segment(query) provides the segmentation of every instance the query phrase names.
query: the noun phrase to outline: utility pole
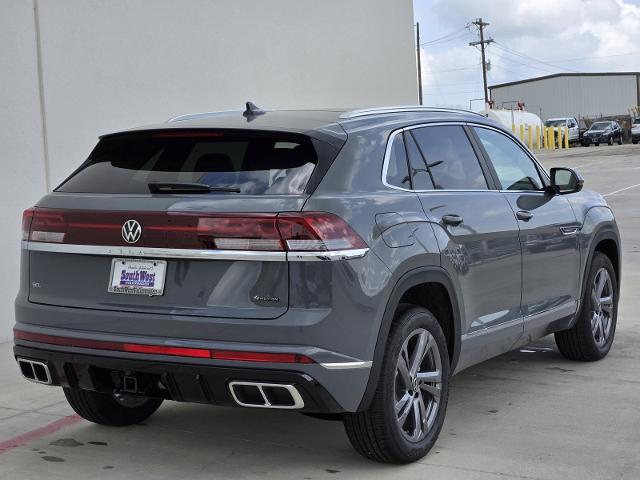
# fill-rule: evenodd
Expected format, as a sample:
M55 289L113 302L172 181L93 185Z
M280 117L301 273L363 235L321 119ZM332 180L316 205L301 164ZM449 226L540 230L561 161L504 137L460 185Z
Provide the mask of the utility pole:
M416 24L416 42L417 60L418 78L418 82L419 104L422 105L423 103L422 79L421 72L421 55L420 40L419 21Z
M487 66L485 54L485 46L495 41L492 38L484 39L484 28L490 24L483 21L481 17L470 23L478 26L480 39L479 41L471 42L468 44L471 46L475 46L480 45L482 62L483 82L484 88L484 92L485 104L489 104L489 99L487 83Z

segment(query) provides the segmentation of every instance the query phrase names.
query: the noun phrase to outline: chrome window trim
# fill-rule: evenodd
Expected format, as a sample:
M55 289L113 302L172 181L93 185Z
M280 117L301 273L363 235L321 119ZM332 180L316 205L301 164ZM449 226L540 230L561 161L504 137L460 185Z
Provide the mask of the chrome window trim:
M453 125L485 128L502 134L515 141L522 148L526 154L544 174L547 181L550 182L550 178L547 171L541 165L525 145L516 137L498 128L483 124L474 122L462 121L453 121L449 122L436 122L411 125L399 128L391 132L388 136L383 159L382 176L382 182L385 187L400 191L416 193L459 192L496 192L503 193L526 192L530 193L535 192L544 193L544 191L536 190L505 190L488 188L488 189L408 189L392 185L387 182L387 175L391 149L396 135L403 132L425 127L434 126L449 126Z
M184 259L207 260L269 261L298 261L302 262L317 261L334 261L355 259L364 257L370 249L368 248L319 252L273 252L267 251L223 250L176 249L166 248L118 246L84 245L22 241L22 248L31 251L108 256L136 258L142 257Z

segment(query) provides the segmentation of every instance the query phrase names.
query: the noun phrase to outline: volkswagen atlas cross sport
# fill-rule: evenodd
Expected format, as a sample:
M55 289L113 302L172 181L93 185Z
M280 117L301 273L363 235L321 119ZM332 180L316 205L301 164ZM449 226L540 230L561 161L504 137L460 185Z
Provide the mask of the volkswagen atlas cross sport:
M15 356L23 375L32 382L61 386L72 408L86 420L106 425L130 425L151 416L164 400L254 408L283 409L343 420L351 444L366 458L398 464L419 459L433 446L443 426L451 374L554 332L559 351L571 360L601 360L611 348L615 332L620 279L620 240L614 216L601 195L582 189L582 178L569 168L551 168L550 176L511 133L484 117L470 112L420 107L381 108L352 111L263 111L250 104L246 111L188 115L157 125L103 136L85 162L24 215L20 290L16 301Z

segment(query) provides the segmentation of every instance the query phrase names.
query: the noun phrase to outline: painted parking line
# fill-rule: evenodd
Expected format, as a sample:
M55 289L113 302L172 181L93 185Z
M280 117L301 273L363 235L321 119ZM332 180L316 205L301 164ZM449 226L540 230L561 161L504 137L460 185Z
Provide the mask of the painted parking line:
M69 415L71 416L64 417L44 426L30 431L0 443L0 454L4 453L12 449L29 443L74 424L82 420L81 416L75 415Z
M640 183L620 189L603 195L605 197L613 195L627 190L635 188L639 186L640 186Z

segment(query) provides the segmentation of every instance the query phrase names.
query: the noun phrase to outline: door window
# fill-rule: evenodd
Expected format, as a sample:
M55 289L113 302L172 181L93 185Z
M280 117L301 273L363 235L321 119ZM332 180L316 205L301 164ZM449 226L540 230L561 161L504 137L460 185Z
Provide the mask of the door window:
M410 130L411 136L415 139L422 162L421 168L427 171L433 182L435 189L454 190L488 190L488 184L476 155L462 126L453 125L451 126L438 126L424 127Z
M474 128L493 165L500 183L502 190L540 190L544 187L539 172L533 161L513 139L497 131L478 127Z

